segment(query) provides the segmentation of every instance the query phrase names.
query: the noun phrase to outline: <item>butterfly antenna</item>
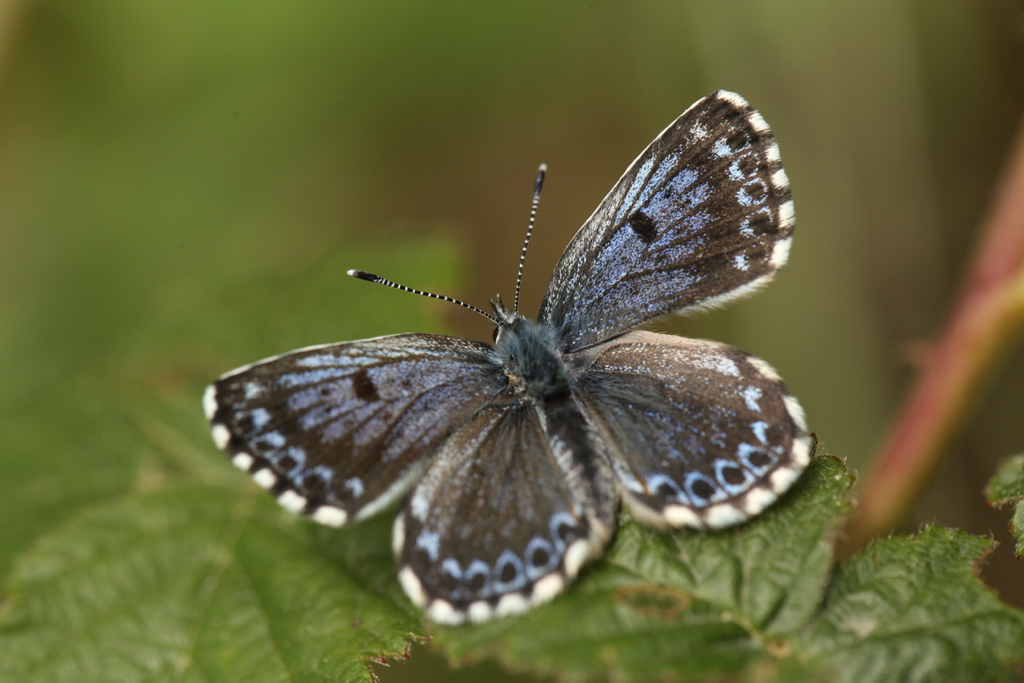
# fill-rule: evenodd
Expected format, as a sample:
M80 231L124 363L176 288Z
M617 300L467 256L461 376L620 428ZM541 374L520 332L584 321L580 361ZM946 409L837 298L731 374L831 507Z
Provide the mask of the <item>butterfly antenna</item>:
M513 311L518 313L522 278L527 249L531 238L536 219L537 212L542 189L547 169L546 164L540 164L535 182L528 227L526 235L521 252L518 269Z
M420 290L396 283L380 276L360 270L352 269L347 271L348 275L360 279L394 288L400 290L456 304L486 317L497 325L501 324L497 318L474 306L450 297Z

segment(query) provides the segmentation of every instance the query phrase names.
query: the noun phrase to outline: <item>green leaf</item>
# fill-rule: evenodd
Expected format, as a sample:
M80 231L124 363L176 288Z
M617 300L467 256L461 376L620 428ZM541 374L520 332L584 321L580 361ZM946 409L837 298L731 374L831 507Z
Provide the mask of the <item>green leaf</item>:
M185 484L93 510L48 537L18 561L9 589L13 601L0 620L4 655L0 662L0 679L15 681L104 680L370 680L366 659L402 653L420 617L400 599L398 590L374 577L393 575L393 562L385 543L352 554L359 559L348 566L333 561L317 551L300 526L264 501L263 495L247 486L244 492ZM384 538L387 524L376 524L354 535L372 531Z
M466 628L435 628L435 644L458 661L495 656L512 668L558 674L565 679L580 680L605 673L622 680L644 680L662 676L688 679L736 675L776 653L778 639L794 633L809 621L818 603L831 565L831 540L848 507L844 495L852 481L841 462L831 457L817 457L793 490L762 516L738 528L715 533L692 531L664 533L631 522L623 523L608 559L584 574L576 587L550 605L517 618Z
M1024 663L1024 613L1006 606L977 578L976 568L980 558L990 550L991 541L958 531L929 526L915 537L896 537L879 541L845 565L838 568L825 597L820 614L794 644L806 660L830 669L837 680L865 683L895 681L999 680L1009 666Z
M66 374L60 387L25 383L21 396L0 406L5 442L0 474L5 486L1 499L0 568L4 576L4 601L0 609L0 680L271 680L316 677L328 680L371 680L365 662L403 652L417 637L421 617L400 593L389 548L390 520L383 518L329 538L329 544L342 548L343 563L320 543L319 530L283 511L213 447L200 405L203 384L233 366L295 346L403 329L431 329L429 302L348 279L337 263L360 265L379 255L350 241L343 256L330 249L315 263L293 264L291 270L266 269L224 287L210 286L183 294L178 285L169 287L168 297L112 334L104 353ZM451 291L456 251L443 241L405 240L388 254L418 285ZM361 294L348 303L337 292L349 285ZM23 344L45 357L49 342ZM0 358L4 370L19 363L13 354ZM320 314L309 315L313 300Z
M0 479L3 483L0 508L3 530L0 534L0 576L6 576L15 557L41 535L48 532L81 508L122 494L131 488L135 477L134 469L139 457L139 444L133 429L123 418L108 394L97 392L94 385L74 376L57 391L7 410L0 407L0 425L3 436L3 455L0 459Z
M294 519L217 456L203 465L202 446L186 436L188 406L176 401L139 406L152 422L143 430L156 450L177 452L175 468L189 474L178 485L157 481L157 493L135 493L114 504L79 513L19 558L8 588L10 603L0 619L0 641L9 654L0 665L0 677L20 680L190 678L213 680L300 678L313 675L328 680L367 680L366 661L400 653L421 628L422 616L406 601L395 580L389 545L390 515L339 532ZM485 640L505 628L508 634L490 644L507 661L533 661L536 669L575 677L607 668L629 678L664 673L732 673L765 656L765 634L805 621L816 602L828 567L829 542L849 479L838 460L818 457L791 495L754 523L730 532L662 534L626 521L608 562L600 563L564 598L525 617L447 633ZM593 627L583 634L565 629L583 618ZM792 539L773 551L772 538ZM757 575L779 570L770 582ZM748 588L734 583L749 574ZM194 479L218 483L202 487ZM741 572L726 577L730 565Z
M435 648L458 662L495 657L507 667L572 681L607 675L618 680L756 678L763 680L952 680L969 673L977 680L992 680L1020 656L1016 643L1024 642L1024 616L998 602L972 572L989 543L964 533L927 528L919 537L883 540L845 566L833 569L830 557L833 534L849 508L844 496L851 480L840 460L818 455L792 491L760 517L739 528L716 533L655 531L625 519L607 558L590 567L566 595L523 616L459 629L426 624ZM391 513L341 531L295 519L223 460L197 468L187 456L178 462L193 475L162 482L153 493L135 492L114 503L80 511L17 558L0 620L0 680L371 680L367 662L403 653L423 632L424 620L399 589L389 543ZM153 440L187 453L188 438L171 438L185 409L172 402L159 411L164 429L149 428Z
M1024 556L1024 453L1005 460L990 482L987 491L987 498L990 505L1002 507L1008 505L1013 505L1013 514L1010 525L1010 530L1017 540L1016 551L1018 557Z

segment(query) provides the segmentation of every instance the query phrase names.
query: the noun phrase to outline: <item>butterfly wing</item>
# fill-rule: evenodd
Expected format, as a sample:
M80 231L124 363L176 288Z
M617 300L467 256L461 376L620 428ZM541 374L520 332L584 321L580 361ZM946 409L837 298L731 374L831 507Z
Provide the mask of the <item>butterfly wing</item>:
M409 497L395 526L394 543L400 566L399 578L408 595L435 621L452 624L489 619L523 611L556 596L574 578L583 562L602 551L613 529L617 499L610 465L585 457L591 437L586 422L570 397L542 417L535 403L520 399L490 404L446 440Z
M769 365L736 348L713 342L638 331L578 354L577 360L585 367L578 379L578 398L606 444L626 503L639 518L658 525L718 528L740 523L760 512L789 488L810 460L810 443L801 408Z
M541 307L539 318L559 329L565 350L579 349L605 340L640 323L670 311L711 307L748 293L767 282L787 260L794 223L790 187L780 161L778 147L763 118L737 95L719 90L694 104L652 142L620 179L569 244L556 267Z
M216 444L287 508L334 527L375 513L409 488L437 444L506 386L506 378L485 344L442 335L406 334L304 349L265 360L224 375L206 390L204 405Z

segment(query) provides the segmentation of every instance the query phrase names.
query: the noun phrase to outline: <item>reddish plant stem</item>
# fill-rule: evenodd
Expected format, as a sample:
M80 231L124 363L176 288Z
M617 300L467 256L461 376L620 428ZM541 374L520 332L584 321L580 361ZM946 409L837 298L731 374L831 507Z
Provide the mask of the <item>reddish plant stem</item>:
M838 554L843 558L892 528L903 519L929 481L948 440L957 431L980 386L1024 325L1024 127L1020 129L1005 176L996 194L976 256L947 323L927 355L920 375L862 487L857 511L850 522Z

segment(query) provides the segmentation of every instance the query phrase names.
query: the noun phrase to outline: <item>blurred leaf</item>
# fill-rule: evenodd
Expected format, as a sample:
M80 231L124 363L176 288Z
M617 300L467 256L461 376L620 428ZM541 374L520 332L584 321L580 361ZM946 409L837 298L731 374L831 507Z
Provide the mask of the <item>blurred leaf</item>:
M3 483L3 493L0 497L0 519L4 520L0 534L0 576L6 575L15 556L41 534L51 531L77 509L124 493L132 486L139 457L138 441L130 425L119 412L109 396L96 391L94 385L74 378L52 394L7 410L0 409L0 423L3 435L3 455L0 459L0 479Z
M344 537L351 540L372 532L378 543L341 544L347 565L318 550L315 536L240 475L212 445L199 402L203 384L233 366L293 346L406 329L436 329L427 316L438 305L345 277L343 267L381 258L379 252L349 242L343 256L330 249L314 264L293 263L289 271L267 269L226 289L195 278L187 286L171 285L166 302L158 299L65 378L59 388L25 386L21 401L0 408L6 442L0 468L5 493L1 498L0 568L5 576L5 603L0 611L0 680L90 680L303 678L313 674L331 680L370 679L365 660L403 653L420 620L397 586L388 541L389 521L365 525ZM457 252L446 242L407 239L387 251L391 263L414 282L428 288L451 291ZM16 361L44 363L49 346L61 341L46 339L26 345L35 355ZM50 303L56 309L70 304L58 297ZM295 594L290 583L299 582L304 588ZM15 358L0 358L13 368Z
M361 576L393 573L393 563L386 544L376 546L376 553L359 552L360 573L321 556L296 528L251 499L254 492L186 485L127 499L78 516L71 524L49 536L19 560L10 586L14 599L0 620L5 655L0 663L0 679L13 681L104 680L370 680L366 659L402 653L420 618L398 600L398 590L382 591Z
M1000 467L988 485L987 498L990 505L1002 507L1013 504L1013 514L1010 525L1011 532L1017 540L1016 551L1018 558L1024 555L1024 453L1006 460Z
M1024 613L1006 606L977 577L976 569L980 559L991 549L991 540L937 527L927 527L915 537L896 537L879 541L845 565L839 566L826 595L820 614L794 643L805 658L831 670L836 679L860 683L898 681L1002 680L1011 665L1019 670L1024 660Z
M13 555L78 508L120 495L138 487L157 487L166 476L185 473L209 482L209 463L218 456L210 446L199 403L203 385L231 367L294 347L405 330L437 330L432 314L442 309L440 304L347 278L344 267L380 260L380 250L350 243L343 252L330 248L314 263L296 263L288 271L268 269L225 288L193 275L187 286L170 284L166 297L155 296L145 311L109 331L106 343L72 368L66 368L59 383L24 384L17 395L0 402L0 424L5 435L0 480L5 484L0 509L6 524L0 536L0 573L6 573ZM458 270L455 247L443 240L407 239L387 251L396 271L423 287L452 291ZM53 348L66 345L63 337L35 339L33 330L9 329L9 336L26 350L16 354L0 354L0 371L8 377L52 364ZM43 306L55 319L75 303L73 295L48 299Z

